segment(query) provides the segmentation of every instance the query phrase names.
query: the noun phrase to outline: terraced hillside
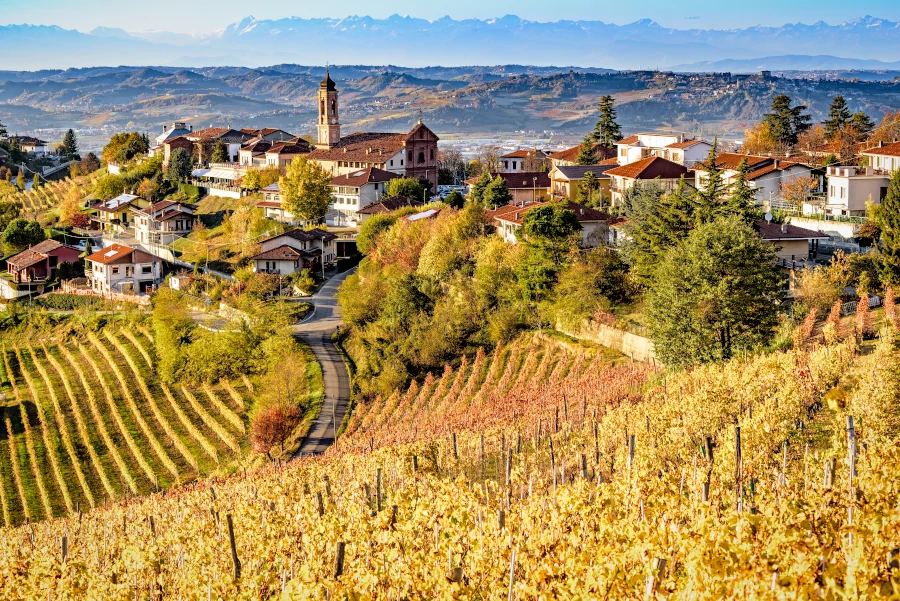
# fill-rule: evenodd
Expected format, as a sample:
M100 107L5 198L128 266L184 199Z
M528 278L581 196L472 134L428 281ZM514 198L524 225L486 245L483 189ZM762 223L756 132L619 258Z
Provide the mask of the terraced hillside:
M2 350L3 394L0 411L0 497L3 524L14 525L92 508L107 500L137 495L191 481L201 476L223 472L246 452L248 381L222 383L213 387L167 386L155 377L153 344L149 331L106 328L99 334L90 334L86 342L74 344L47 344L37 341L29 346L6 347Z
M61 180L46 182L34 189L23 190L13 189L5 196L0 193L0 200L17 203L25 217L31 218L36 215L40 215L56 209L62 204L65 197L73 188L77 190L79 198L83 203L91 194L96 181L104 172L99 170L91 174L74 178L68 178Z

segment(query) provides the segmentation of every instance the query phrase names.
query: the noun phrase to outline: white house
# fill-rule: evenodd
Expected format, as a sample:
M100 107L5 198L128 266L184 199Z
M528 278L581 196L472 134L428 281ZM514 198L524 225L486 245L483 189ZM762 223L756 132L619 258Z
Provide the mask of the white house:
M134 234L139 242L154 244L169 244L175 240L192 232L197 222L197 218L194 214L194 207L186 203L164 200L143 208L132 207Z
M866 203L870 200L878 205L886 196L890 177L883 171L879 171L869 167L843 166L829 166L827 170L827 177L828 185L825 209L830 215L866 216Z
M658 157L689 167L707 158L712 146L709 142L697 139L688 139L682 134L648 133L640 133L624 138L616 143L618 165L626 165L653 157Z
M543 151L536 149L520 149L513 152L500 156L500 172L517 174L532 171L538 166L547 162L547 156Z
M860 154L869 158L869 166L875 169L890 172L900 169L900 142L895 142L887 145L882 143L877 147L865 151Z
M637 183L653 183L658 185L667 192L676 189L680 180L689 172L684 166L664 158L654 156L616 167L605 171L605 175L610 178L610 189L612 206L618 206L623 202L625 193Z
M586 207L574 202L566 202L565 207L574 212L579 223L582 227L582 247L586 248L595 247L606 243L609 237L608 225L612 217L606 213L598 210ZM548 202L531 202L527 201L508 205L487 212L488 217L495 222L497 234L507 242L514 245L518 242L517 233L522 226L525 214L532 209L548 204Z
M265 217L279 222L292 225L296 224L293 215L288 211L283 208L282 200L279 183L276 182L262 189L263 199L256 203L257 208L263 208Z
M163 133L159 135L155 138L156 146L162 146L167 140L191 134L194 126L187 126L185 122L177 121L168 126L163 126Z
M306 268L317 270L322 269L322 262L326 265L332 264L336 260L335 243L336 235L320 229L305 230L296 229L262 240L260 252L251 258L256 272L288 275Z
M101 249L86 257L86 273L92 289L97 293L106 294L110 293L141 294L146 293L158 284L162 276L162 262L159 258L134 248L118 244L112 244L111 246Z
M11 143L16 140L21 151L32 155L41 156L48 154L50 150L47 142L31 136L11 136L8 141Z
M334 226L356 226L359 222L358 211L372 204L380 202L389 181L402 176L379 168L370 167L333 178L330 185L333 199L330 210L326 215L326 224Z
M755 198L760 204L764 201L779 198L783 192L782 187L799 179L807 179L815 177L813 169L808 165L795 161L735 153L721 153L716 156L716 167L722 170L722 178L725 185L731 187L737 178L739 167L742 161L746 162L748 170L747 179L750 187L755 189ZM694 183L698 188L705 185L708 177L707 172L702 168L706 164L706 159L694 165ZM817 186L822 186L820 180Z

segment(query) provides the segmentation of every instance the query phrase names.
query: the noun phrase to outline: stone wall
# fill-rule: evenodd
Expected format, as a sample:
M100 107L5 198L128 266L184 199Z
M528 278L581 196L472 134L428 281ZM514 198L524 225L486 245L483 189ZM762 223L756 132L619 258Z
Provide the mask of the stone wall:
M642 362L657 363L653 340L603 324L598 324L586 319L579 328L564 328L558 325L558 330L572 337L589 341L613 349Z

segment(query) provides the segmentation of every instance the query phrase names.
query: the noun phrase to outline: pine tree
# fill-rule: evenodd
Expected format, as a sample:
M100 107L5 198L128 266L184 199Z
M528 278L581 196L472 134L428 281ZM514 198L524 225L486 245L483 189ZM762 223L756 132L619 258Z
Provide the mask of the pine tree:
M594 165L597 164L597 159L593 141L590 136L585 136L575 160L576 164L584 166Z
M513 198L508 189L507 183L505 179L498 174L486 187L483 194L482 203L486 208L491 209L506 205L512 202Z
M835 136L847 126L851 119L851 115L845 99L842 95L837 95L832 100L829 110L829 116L823 123L825 130L825 135L828 140L833 140Z
M722 214L723 210L722 201L727 191L727 187L724 180L723 171L717 164L717 140L715 138L707 160L699 165L700 169L707 175L694 194L695 214L697 224L709 223Z
M887 193L876 214L876 220L881 230L880 242L882 262L883 278L889 284L900 284L900 170L895 170L891 176Z
M739 164L735 180L731 186L730 195L725 205L724 212L728 215L733 215L737 217L745 223L751 224L759 218L759 210L755 203L755 196L756 190L749 185L748 175L750 170L745 158Z
M600 100L598 104L598 108L600 116L591 135L593 141L607 148L613 148L616 142L622 138L621 128L616 120L617 116L616 110L614 106L615 101L611 95L604 95Z
M586 206L592 207L594 206L593 202L594 192L599 186L599 180L593 172L589 171L584 174L578 192L578 202Z
M210 162L215 163L225 163L229 162L228 149L222 140L217 140L213 146L211 154Z
M871 133L875 126L875 125L871 118L863 111L859 111L850 116L849 126L853 127L861 138L865 138Z
M471 185L469 195L469 201L476 204L483 204L484 193L486 188L492 181L489 172L484 171L476 181L476 182Z
M0 121L0 138L2 138L6 137L7 133L7 128Z
M785 94L778 94L772 101L770 112L765 115L765 122L769 127L773 138L782 145L793 146L797 144L798 135L810 127L811 117L805 113L807 107L803 105L791 106L791 97Z

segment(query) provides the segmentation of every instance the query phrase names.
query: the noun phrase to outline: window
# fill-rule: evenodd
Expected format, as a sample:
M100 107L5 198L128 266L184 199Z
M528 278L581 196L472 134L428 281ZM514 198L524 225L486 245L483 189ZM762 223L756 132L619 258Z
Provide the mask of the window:
M421 164L425 163L425 153L423 152L419 152L417 158L417 164Z
M513 170L516 170L517 168L517 161L513 161Z
M623 147L623 148L620 149L620 156L625 157L627 154L627 149Z
M119 272L119 267L112 267L112 274L118 274Z
M392 158L390 161L390 166L394 167L394 161Z
M141 268L141 273L146 275L147 274L151 274L152 272L152 265L142 265Z
M836 186L832 185L830 187L830 196L834 197L835 195L835 187Z
M400 159L400 166L404 166L404 160L402 159Z
M433 147L430 152L430 158L433 162L435 159L435 151Z
M508 169L509 167L509 163L508 161L504 161L504 169Z

